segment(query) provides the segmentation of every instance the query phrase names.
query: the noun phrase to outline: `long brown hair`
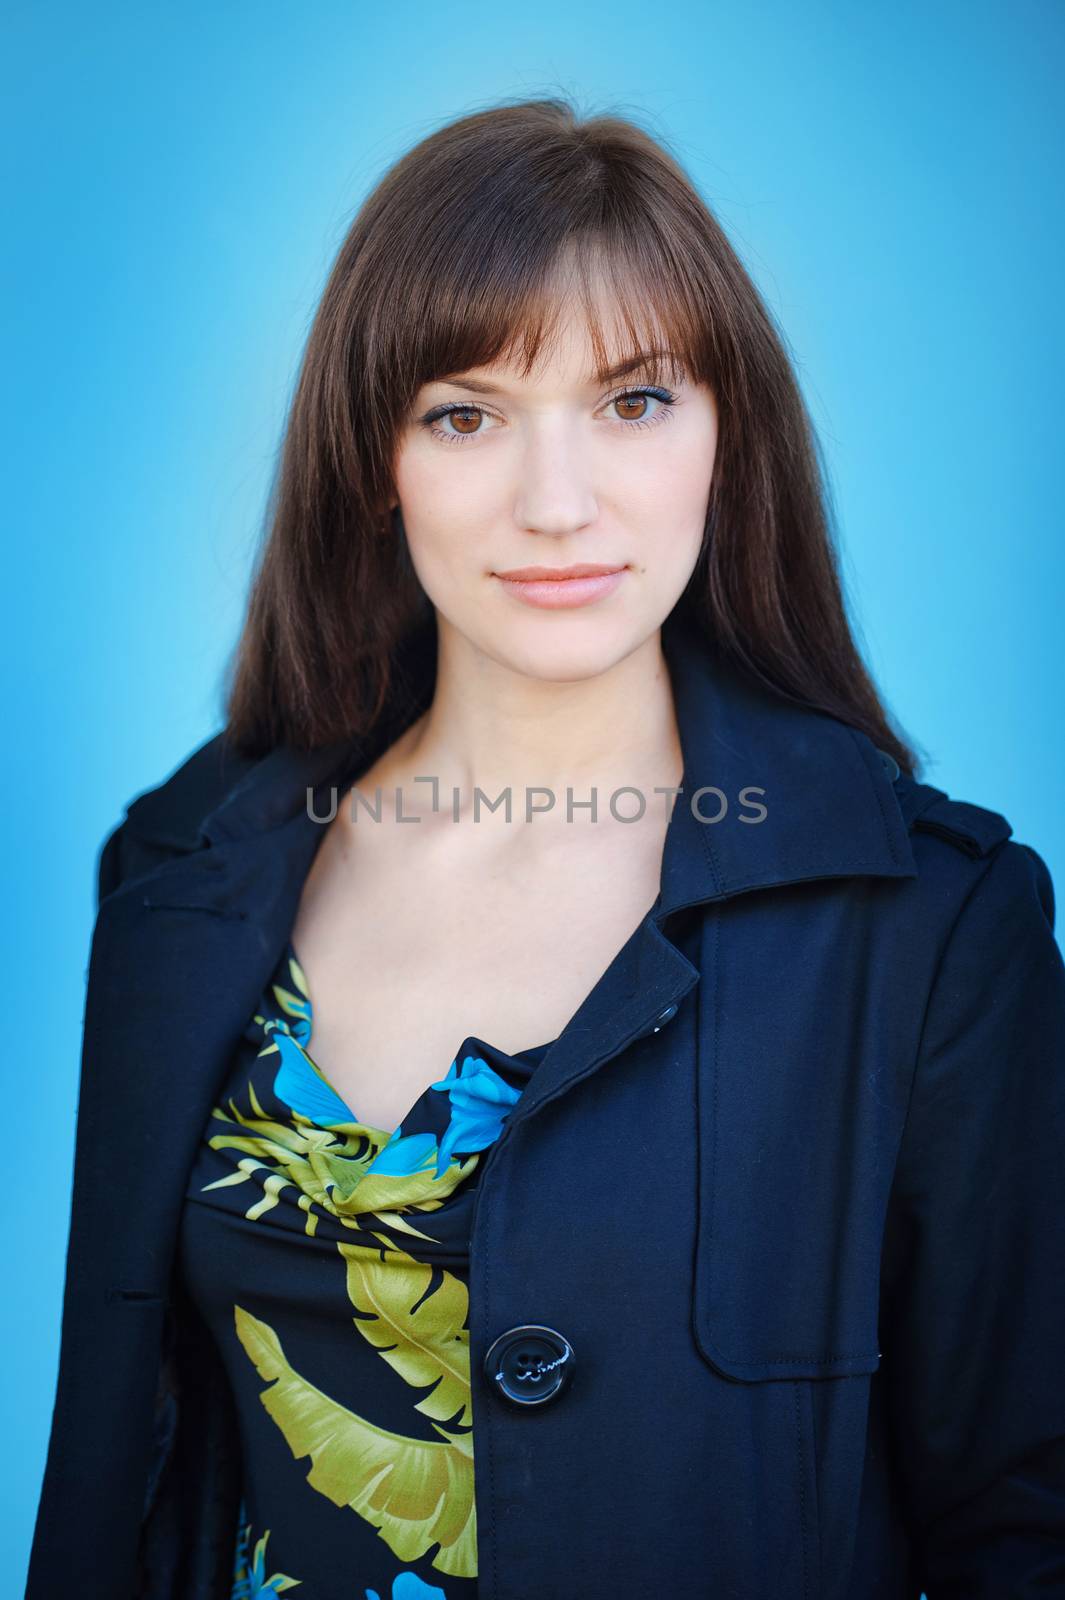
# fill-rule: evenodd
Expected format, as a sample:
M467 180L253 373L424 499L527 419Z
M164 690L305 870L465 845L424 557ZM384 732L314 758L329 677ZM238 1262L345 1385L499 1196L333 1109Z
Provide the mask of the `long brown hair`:
M412 567L400 518L390 515L394 447L421 385L507 355L529 372L572 284L577 284L599 366L666 342L693 381L709 384L718 405L719 435L704 541L683 601L722 650L782 696L830 714L861 730L912 773L913 752L891 726L852 635L845 609L824 463L781 335L724 232L672 153L634 122L604 113L583 120L565 98L499 104L452 121L416 145L392 167L361 207L338 253L310 331L267 510L268 531L254 574L244 628L226 674L227 737L243 754L262 754L282 742L306 750L374 730L390 697L399 649L434 613ZM590 287L594 273L610 287L632 350L606 351Z

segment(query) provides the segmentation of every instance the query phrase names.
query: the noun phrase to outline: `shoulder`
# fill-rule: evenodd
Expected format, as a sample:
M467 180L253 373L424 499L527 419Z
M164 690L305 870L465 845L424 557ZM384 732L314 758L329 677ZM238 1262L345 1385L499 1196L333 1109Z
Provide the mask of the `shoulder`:
M1055 892L1051 872L1042 854L1032 845L1016 838L1010 821L1001 813L900 773L894 777L893 788L909 832L918 873L931 892L950 903L958 915L983 884L982 904L997 898L1014 904L1053 929L1055 924Z
M124 878L144 872L170 856L195 849L199 840L201 822L253 764L252 759L235 751L223 728L210 735L160 781L136 794L125 807L123 817L105 838L97 858L98 901L114 890Z
M929 833L944 839L969 856L982 858L1013 834L1012 825L1001 813L964 799L955 798L942 789L899 772L893 761L894 774L893 787L904 818L911 833ZM879 752L885 761L890 760L883 752Z

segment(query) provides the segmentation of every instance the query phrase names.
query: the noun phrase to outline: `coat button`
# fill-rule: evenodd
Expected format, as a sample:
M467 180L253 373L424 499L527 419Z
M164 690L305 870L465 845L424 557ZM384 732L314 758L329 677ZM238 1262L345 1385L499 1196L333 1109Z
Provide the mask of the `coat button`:
M658 1016L653 1027L652 1032L656 1033L670 1021L677 1014L678 1008L678 1003L671 1003Z
M900 775L901 770L898 763L890 753L877 747L877 752L888 773L890 779L893 783Z
M568 1381L574 1364L574 1353L568 1341L554 1329L540 1325L519 1325L500 1335L491 1345L484 1359L484 1370L492 1387L508 1400L519 1405L533 1405L543 1403L556 1397Z

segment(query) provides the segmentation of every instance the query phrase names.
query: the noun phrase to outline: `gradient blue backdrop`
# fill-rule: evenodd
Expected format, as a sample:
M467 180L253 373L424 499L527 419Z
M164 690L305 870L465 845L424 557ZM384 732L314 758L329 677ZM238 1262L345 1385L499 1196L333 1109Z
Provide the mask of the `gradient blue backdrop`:
M632 112L670 141L718 212L786 331L832 470L853 619L889 705L931 758L925 776L957 795L1005 812L1018 837L1039 847L1064 892L1060 481L1062 49L1065 13L1056 0L914 4L722 3L407 4L33 5L11 3L4 32L7 359L6 624L12 915L7 930L4 1408L0 1568L7 1593L21 1592L55 1381L83 1001L97 848L131 796L163 777L220 723L219 673L237 632L268 480L303 342L330 263L358 203L391 160L442 121L507 95L566 91L586 109Z

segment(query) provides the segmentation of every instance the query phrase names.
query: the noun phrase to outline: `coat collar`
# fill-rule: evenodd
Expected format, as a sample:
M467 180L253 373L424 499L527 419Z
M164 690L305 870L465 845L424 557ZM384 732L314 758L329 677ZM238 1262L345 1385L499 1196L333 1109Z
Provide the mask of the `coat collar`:
M683 790L674 803L664 845L658 920L685 906L724 899L742 892L817 878L859 875L914 878L917 872L907 828L886 762L866 735L833 717L785 700L725 656L688 612L679 605L663 625L662 644L670 673L684 762ZM205 816L180 797L176 776L132 803L128 826L141 838L198 855L235 852L268 834L278 846L292 845L299 868L309 863L322 828L312 817L330 814L330 791L354 782L431 701L435 663L435 623L431 618L405 642L397 660L393 689L383 717L372 734L306 752L283 746L242 768Z
M684 795L678 798L663 853L662 915L689 904L722 899L747 891L817 878L858 875L915 878L917 871L904 818L884 756L865 734L831 716L783 699L727 658L687 613L678 608L663 627L663 650L669 662L685 764ZM762 820L749 820L758 807L766 808ZM720 821L699 822L699 814Z

